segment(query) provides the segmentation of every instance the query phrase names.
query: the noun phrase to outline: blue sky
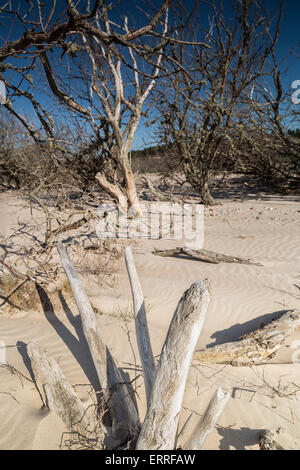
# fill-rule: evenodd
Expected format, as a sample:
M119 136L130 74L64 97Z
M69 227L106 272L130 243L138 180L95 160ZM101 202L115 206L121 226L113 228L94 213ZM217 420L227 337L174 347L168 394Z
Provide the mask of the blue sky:
M300 59L292 55L288 56L296 47L300 40L299 28L300 14L300 2L292 0L286 0L283 15L280 38L276 50L276 54L279 60L286 58L282 65L282 70L288 70L283 76L283 81L284 91L291 90L292 81L300 80ZM129 24L132 24L133 14L138 27L144 23L145 15L140 11L137 15L135 5L138 5L142 9L144 5L146 11L152 5L157 7L161 4L161 0L154 0L145 2L132 0L123 0L116 11L116 20L120 15L124 14L129 17ZM151 136L148 129L141 122L132 148L142 148L147 144L151 144ZM10 27L9 22L0 24L0 46L2 41L7 36ZM274 11L279 4L279 0L265 0L264 3L269 9ZM205 20L208 11L205 6L201 6L200 11L201 17ZM12 39L22 31L15 26L11 31L11 37ZM50 102L48 98L39 93L42 103L47 106ZM224 0L223 2L225 9L229 8L233 0ZM58 4L64 10L66 4L65 0L58 0ZM192 5L194 1L185 0L184 4L187 8ZM21 102L16 106L18 110L22 109L25 103ZM0 5L7 2L3 0L0 0ZM25 110L29 113L29 107Z

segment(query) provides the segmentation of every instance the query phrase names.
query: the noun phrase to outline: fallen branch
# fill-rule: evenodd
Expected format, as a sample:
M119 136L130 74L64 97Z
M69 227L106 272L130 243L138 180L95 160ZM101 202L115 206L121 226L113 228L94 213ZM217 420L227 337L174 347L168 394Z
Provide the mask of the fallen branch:
M91 220L95 218L95 216L92 212L88 211L82 218L77 221L74 222L66 225L65 224L61 224L58 228L50 232L48 236L47 242L47 246L51 246L54 243L56 236L64 232L73 230L79 228L87 223Z
M170 325L160 358L152 391L150 403L137 443L136 450L169 450L174 449L177 430L186 381L193 353L206 316L210 297L208 289L208 280L194 282L183 295L178 304Z
M31 342L28 345L27 350L31 361L31 365L37 388L40 394L44 404L51 411L55 412L69 428L84 435L87 431L89 424L82 403L69 383L61 371L56 361L40 346L37 343Z
M184 449L189 450L199 450L201 449L206 438L211 431L214 427L226 404L230 396L229 392L224 392L220 386L213 396L203 416L199 421L197 425L192 433L191 438L187 442L184 447Z
M40 254L44 251L48 252L49 253L55 244L57 240L57 236L62 233L80 228L82 226L83 226L91 220L95 218L95 216L92 212L88 211L82 218L77 221L67 224L61 224L57 229L53 230L50 230L52 229L46 231L44 248L37 253Z
M255 263L249 259L247 259L225 255L208 250L202 249L198 250L185 247L177 247L177 248L166 250L155 250L151 252L155 255L166 257L179 256L181 255L190 257L195 258L200 261L209 262L209 263L218 264L221 262L230 263L236 263L248 265L263 266L259 263Z
M149 179L145 176L143 176L142 180L145 182L148 187L148 188L153 195L160 200L168 202L174 202L182 205L184 203L180 199L172 195L170 196L165 196L159 189L155 188L155 187Z
M242 366L247 365L260 364L274 356L288 336L290 336L293 332L300 324L300 311L293 310L284 314L278 319L273 321L262 328L243 336L237 341L218 345L205 349L196 351L193 359L202 363L230 364L234 366Z
M63 268L68 278L79 313L81 317L84 334L88 344L99 379L102 388L112 417L113 425L113 433L115 437L124 440L136 434L139 428L139 418L134 404L120 372L108 348L102 339L95 315L80 279L62 243L57 243L57 249L60 255Z

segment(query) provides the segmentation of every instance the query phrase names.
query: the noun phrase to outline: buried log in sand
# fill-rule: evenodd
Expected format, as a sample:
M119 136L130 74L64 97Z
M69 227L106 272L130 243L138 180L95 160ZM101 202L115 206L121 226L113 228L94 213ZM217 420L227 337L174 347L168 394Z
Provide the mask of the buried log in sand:
M223 262L228 263L237 263L241 264L258 266L262 266L262 264L254 262L249 259L234 256L230 256L203 249L194 249L187 247L177 247L177 248L166 250L153 250L153 254L158 256L167 257L180 256L182 255L186 257L187 256L194 258L200 261L216 264Z
M272 430L266 429L261 432L259 438L259 446L260 450L273 450L271 451L278 450L299 450L299 439L294 435L287 433L285 429L281 427Z
M285 313L278 319L273 321L262 328L245 335L236 341L213 346L209 348L196 351L193 359L202 363L226 364L230 364L234 366L240 366L260 364L274 356L280 348L282 344L294 331L300 324L300 311L296 311L292 310Z

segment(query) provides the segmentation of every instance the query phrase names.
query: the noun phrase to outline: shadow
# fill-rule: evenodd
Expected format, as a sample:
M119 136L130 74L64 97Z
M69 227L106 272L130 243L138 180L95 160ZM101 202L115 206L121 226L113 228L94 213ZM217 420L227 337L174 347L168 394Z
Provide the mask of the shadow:
M248 175L238 175L238 174L222 179L214 179L211 183L211 194L215 200L221 199L252 200L259 198L266 201L273 201L285 199L286 201L293 202L299 202L300 198L299 191L293 190L291 189L287 191L277 191L273 187L259 181L255 178Z
M16 345L19 352L28 371L33 382L35 383L35 379L33 371L31 365L31 361L27 352L27 346L24 342L20 341L17 341Z
M19 340L16 344L17 348L30 375L31 379L35 385L38 393L40 397L42 405L41 409L46 411L47 407L45 403L44 398L43 396L42 396L38 386L37 386L35 377L31 364L31 360L28 354L27 349L27 344Z
M74 315L68 306L61 292L58 294L63 308L70 323L74 328L77 334L78 340L55 314L52 304L46 292L40 285L36 284L36 288L42 305L45 316L48 321L67 346L81 367L95 391L99 399L99 392L101 388L90 351L83 332L80 316L78 315Z
M123 369L119 368L123 381L126 385L128 392L130 396L137 411L138 413L138 406L136 398L136 394L133 388L129 373L124 371Z
M207 260L203 260L199 258L192 256L191 256L184 254L176 254L169 257L176 259L175 258L183 260L188 260L202 262L200 263L212 264L214 265L218 263L213 263Z
M218 432L222 437L220 441L220 450L230 450L233 446L235 450L247 450L246 447L247 446L255 445L259 443L259 437L265 429L252 429L244 427L237 429L233 429L229 427L225 427L217 426L216 428Z
M226 329L220 330L215 332L211 337L215 339L215 342L207 344L206 347L210 347L228 342L237 341L240 337L258 329L279 318L284 314L288 312L288 310L282 310L262 315L244 323L237 323Z

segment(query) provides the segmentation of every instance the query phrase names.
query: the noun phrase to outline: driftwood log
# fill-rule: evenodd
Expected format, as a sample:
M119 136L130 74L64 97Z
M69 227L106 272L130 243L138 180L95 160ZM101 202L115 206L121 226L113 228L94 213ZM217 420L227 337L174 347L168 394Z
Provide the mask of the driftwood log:
M230 364L234 366L240 366L260 364L274 356L288 336L290 336L300 324L300 311L288 311L278 319L271 322L262 328L243 336L238 340L234 342L230 342L210 347L206 349L196 350L193 359L201 363Z
M206 316L209 300L208 281L196 281L183 295L179 302L170 325L169 330L162 351L151 396L150 404L137 443L137 450L165 450L174 448L181 407L187 376L195 347Z
M153 254L157 256L167 257L180 256L187 256L205 262L216 264L223 262L228 263L236 263L248 265L263 266L259 263L254 262L249 259L234 256L230 256L203 249L198 250L186 247L177 247L177 248L166 250L153 250Z
M27 347L28 355L31 361L31 365L36 385L44 404L49 410L54 412L60 417L67 427L83 435L88 431L89 425L84 408L80 400L77 396L74 390L66 379L56 361L41 346L34 342L30 342Z
M185 449L193 450L197 450L201 449L206 438L211 431L214 427L226 404L231 394L223 391L221 387L219 387L213 396L203 416L199 421L192 433L191 437L185 445Z
M149 406L151 394L156 374L155 365L147 323L144 299L140 283L135 266L131 250L128 245L124 250L126 265L130 282L133 301L133 306L135 318L136 334L141 362L143 370L147 401L147 406Z
M101 335L94 312L85 291L82 283L62 243L58 243L57 248L61 258L62 265L69 281L81 319L84 334L90 349L97 374L106 399L107 405L112 416L114 437L118 438L123 441L133 436L138 432L139 426L139 418L136 409L121 373L116 365L113 357L101 337Z

